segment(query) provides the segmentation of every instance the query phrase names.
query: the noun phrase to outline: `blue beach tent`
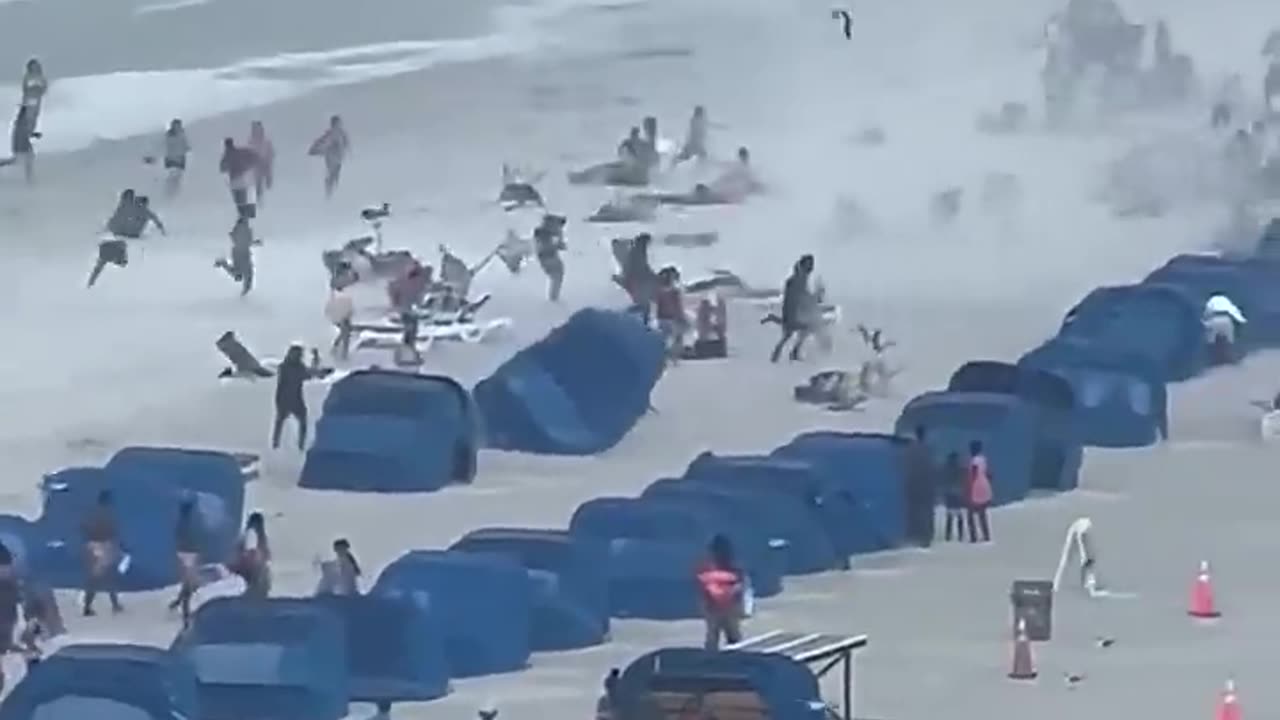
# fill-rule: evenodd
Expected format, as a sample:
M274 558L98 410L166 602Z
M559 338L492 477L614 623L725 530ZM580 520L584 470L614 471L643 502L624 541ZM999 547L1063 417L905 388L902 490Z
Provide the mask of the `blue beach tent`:
M602 544L578 540L565 530L510 528L484 528L467 533L450 547L451 551L500 555L509 558L527 570L533 582L530 645L534 652L575 649L599 645L608 639L610 624L607 566L607 552Z
M202 717L198 705L195 673L187 662L163 649L130 644L75 644L61 648L32 668L0 704L0 720L195 720Z
M201 720L338 720L348 713L349 693L345 630L341 617L322 602L314 599L219 597L203 603L196 612L189 630L179 635L172 648L193 663L198 681Z
M427 701L448 695L450 688L450 673L445 650L443 629L429 611L408 599L369 595L319 596L316 601L341 617L345 630L349 692L351 701L376 703L380 702Z
M475 477L480 425L467 391L450 377L381 370L361 370L337 381L328 392L316 430L315 441L307 453L299 484L302 488L340 491L386 493L435 491L451 483L468 483Z
M1153 363L1165 381L1180 381L1194 376L1206 367L1207 354L1201 317L1203 306L1184 290L1175 286L1156 283L1144 283L1135 285L1096 288L1068 312L1058 333L1061 338L1083 340L1122 354L1138 354Z
M529 662L533 587L526 570L511 560L490 555L446 551L414 550L404 554L383 569L371 591L372 595L408 598L438 617L438 625L443 628L447 660L454 677L471 677L523 670Z

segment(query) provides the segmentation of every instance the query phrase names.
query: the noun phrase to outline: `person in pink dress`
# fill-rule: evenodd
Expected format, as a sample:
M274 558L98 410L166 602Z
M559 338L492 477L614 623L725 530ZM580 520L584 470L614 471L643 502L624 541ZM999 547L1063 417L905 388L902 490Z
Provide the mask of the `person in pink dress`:
M977 543L980 531L982 542L991 542L991 537L988 510L993 500L993 491L987 458L984 453L982 442L974 440L969 445L969 469L967 514L970 542Z

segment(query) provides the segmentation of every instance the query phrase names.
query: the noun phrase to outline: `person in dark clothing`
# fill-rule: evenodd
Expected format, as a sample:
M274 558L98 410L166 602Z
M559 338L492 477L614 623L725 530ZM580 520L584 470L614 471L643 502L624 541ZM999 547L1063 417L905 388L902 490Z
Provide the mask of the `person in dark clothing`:
M304 383L312 376L312 372L303 361L303 347L295 344L291 346L277 369L277 381L275 397L275 417L272 435L272 447L278 450L285 421L291 417L298 421L298 450L305 450L308 426L308 417L303 388Z
M242 284L241 297L246 295L252 290L254 279L254 264L252 250L253 246L261 242L253 237L253 231L248 218L240 215L229 233L231 244L229 258L219 258L215 263L215 267L221 268L234 280Z
M810 334L815 301L809 287L809 282L815 267L815 261L813 255L805 254L797 261L784 287L781 317L781 337L771 354L771 361L775 363L779 361L782 352L788 342L795 336L796 340L789 358L794 361L799 359L803 343Z
M191 601L200 585L199 571L200 565L201 526L194 499L186 499L180 504L175 530L175 544L180 584L178 595L168 606L171 611L180 609L184 628L189 626L191 615Z
M548 296L550 301L555 302L559 301L565 273L565 265L561 255L566 248L563 230L565 223L565 217L548 214L533 232L534 252L541 268L548 279Z
M726 537L717 534L710 543L708 561L698 570L697 579L701 593L701 600L706 630L704 646L706 650L717 650L720 646L722 636L727 643L734 644L741 641L741 619L744 591L744 576L734 560L732 546Z
M362 570L353 552L349 541L344 538L339 538L333 542L332 546L336 568L336 581L331 593L337 595L352 596L359 594L359 582L362 575Z
M21 589L18 571L14 558L9 548L0 542L0 657L14 647L14 635L19 619L19 610L21 603ZM4 675L0 674L0 680Z
M35 129L35 118L36 110L29 106L20 107L13 122L11 136L11 150L14 161L22 165L25 181L31 184L34 180L34 147L32 140L41 136Z
M932 543L934 532L933 516L936 499L935 479L937 472L926 441L926 427L916 426L914 438L907 450L906 488L906 527L908 537L920 547L929 547Z
M132 189L122 191L117 207L105 227L111 238L99 242L97 259L88 279L87 288L94 285L107 264L123 267L128 265L128 254L127 241L140 239L148 224L154 224L163 236L167 234L164 224L150 208L148 197L136 195Z
M646 325L651 321L652 306L657 285L657 276L650 263L649 253L652 237L649 233L641 233L634 238L627 255L627 260L622 270L622 284L632 299L633 305L639 313Z
M87 617L95 614L93 603L99 591L107 592L114 612L118 613L123 611L115 585L121 553L119 531L114 508L114 499L110 490L103 490L99 494L95 505L83 520L81 528L84 543L86 579L83 602L83 615Z
M941 472L942 491L945 515L944 540L950 542L954 536L957 541L961 541L964 535L968 472L958 452L949 452L945 460Z

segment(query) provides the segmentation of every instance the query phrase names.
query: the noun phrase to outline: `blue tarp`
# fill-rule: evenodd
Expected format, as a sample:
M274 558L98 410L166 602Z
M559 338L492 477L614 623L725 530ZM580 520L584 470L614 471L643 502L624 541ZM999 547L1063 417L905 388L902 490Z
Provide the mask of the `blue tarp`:
M101 468L69 468L47 475L42 483L43 510L35 525L35 534L42 546L33 549L32 563L36 576L51 587L65 589L82 587L84 576L84 542L80 526L104 489L113 492L116 518L123 548L132 558L127 571L116 584L121 591L153 590L175 583L177 579L175 528L181 496L170 486L144 481L121 481L121 474Z
M63 647L47 658L22 679L0 705L0 720L196 720L202 717L198 709L195 673L189 664L163 649L134 645L81 644Z
M490 448L545 454L588 455L602 452L616 445L650 408L650 393L663 372L665 352L661 338L629 314L593 309L580 310L543 339L522 350L475 386L474 395L483 417Z
M610 623L606 551L601 544L575 540L567 531L517 528L486 528L470 532L450 547L453 551L496 554L510 558L526 569L534 581L530 644L533 651L550 651L580 648L601 644L608 638Z
M1184 380L1194 376L1205 367L1207 353L1201 316L1203 307L1184 291L1174 286L1152 283L1097 288L1067 313L1058 337L1083 340L1122 353L1134 353L1149 359L1162 374L1162 379L1168 381Z
M308 451L299 484L303 488L360 492L420 492L437 490L453 482L469 482L474 478L478 443L478 422L466 390L449 377L365 369L349 375L333 385L325 401L312 446Z
M207 601L196 610L190 630L178 637L173 648L194 664L199 688L200 719L205 720L337 720L347 715L349 696L345 630L340 616L317 599L274 598L263 600L224 596Z
M201 523L200 550L202 558L210 562L222 562L231 556L243 519L245 499L245 481L239 462L234 455L223 452L193 449L156 447L128 447L117 452L105 466L106 470L116 476L114 483L150 482L196 500L197 516Z
M781 489L761 489L750 485L732 486L722 483L701 483L680 478L663 478L652 483L644 494L663 492L673 486L714 496L743 514L752 514L754 521L771 539L780 538L783 542L781 553L784 557L783 567L786 573L792 575L816 573L847 566L847 558L840 557L822 523L817 509L798 496Z
M1061 377L1071 384L1076 402L1073 410L1075 435L1084 446L1121 448L1149 446L1168 434L1167 390L1160 373L1150 361L1136 354L1123 354L1085 342L1074 342L1055 339L1025 354L1019 361L1019 365L1040 369Z
M947 390L955 392L984 392L1004 394L1020 398L1034 408L1037 435L1031 488L1054 491L1070 491L1078 487L1080 469L1083 458L1083 447L1075 433L1074 420L1075 399L1072 385L1062 377L1037 368L994 361L971 361L957 369L948 383Z
M469 677L516 671L526 668L530 655L532 584L525 569L512 561L494 556L455 552L415 550L401 556L381 571L371 594L408 598L438 616L440 626L444 628L447 659L454 677Z
M765 456L720 456L705 451L693 460L683 476L688 480L786 491L804 499L816 508L838 552L844 556L873 551L884 544L884 540L875 536L875 524L862 516L863 512L844 484L829 476L809 461Z
M825 431L800 434L773 452L773 456L807 461L847 488L861 508L861 519L874 525L873 537L879 542L877 549L887 549L901 545L906 535L905 450L907 441L894 435L875 433L850 433Z
M408 599L366 595L349 596L322 596L315 599L337 614L344 622L350 697L352 701L368 702L389 701L426 701L444 696L450 692L450 675L443 638L443 629L431 614Z
M927 443L940 463L949 452L958 452L962 459L967 459L969 443L975 440L981 442L990 467L994 506L1023 500L1031 488L1036 440L1034 409L1019 398L1002 394L939 391L926 393L913 398L903 409L895 425L896 432L904 436L912 434L918 425L927 429Z
M644 490L640 499L673 502L685 506L704 509L721 517L724 528L723 532L746 567L755 568L751 576L756 594L763 597L782 591L781 579L789 564L789 542L786 536L786 527L775 522L772 510L766 505L744 495L735 494L724 488L713 485L685 482L677 478L665 478L654 482ZM766 591L760 590L764 585L763 574L769 577Z
M694 512L678 512L669 507L630 498L606 497L588 501L576 508L569 525L570 533L575 537L606 544L609 557L607 565L611 614L616 617L632 617L661 620L700 617L699 596L695 576L698 567L705 559L714 530L701 515Z
M730 651L708 651L692 648L665 648L640 656L624 670L617 685L615 717L645 717L652 693L675 693L693 698L718 692L752 692L758 695L764 708L761 716L774 720L825 720L828 711L821 697L817 679L807 666L785 655Z

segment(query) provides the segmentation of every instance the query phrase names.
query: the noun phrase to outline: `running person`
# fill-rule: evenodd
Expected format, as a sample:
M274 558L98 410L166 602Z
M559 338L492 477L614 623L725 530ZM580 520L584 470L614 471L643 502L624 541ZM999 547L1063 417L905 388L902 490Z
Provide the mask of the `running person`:
M113 264L123 268L128 265L127 241L139 239L149 223L154 223L162 235L167 234L164 225L150 208L147 198L143 196L137 196L132 189L127 189L122 192L116 209L107 224L106 230L113 237L99 242L97 259L87 282L87 287L92 287L107 264Z
M310 155L323 157L325 166L325 174L324 187L326 197L331 197L340 180L343 164L351 149L351 143L340 116L334 114L330 119L329 127L322 135L315 140L309 150Z

